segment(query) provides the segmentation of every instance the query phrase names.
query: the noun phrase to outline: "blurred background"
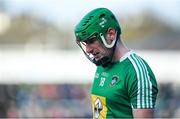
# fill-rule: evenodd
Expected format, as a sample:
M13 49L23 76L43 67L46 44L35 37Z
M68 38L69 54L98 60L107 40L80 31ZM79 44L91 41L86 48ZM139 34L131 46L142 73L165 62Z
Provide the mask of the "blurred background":
M180 0L138 0L134 2L127 0L115 0L111 1L101 0L77 0L73 1L67 0L0 0L0 117L13 117L28 118L47 117L51 118L60 117L80 117L78 118L92 117L90 97L90 90L96 67L95 65L88 61L76 44L73 32L75 26L84 15L91 10L98 7L107 7L115 14L120 22L123 31L122 36L124 43L130 48L141 55L150 65L156 76L159 88L159 91L155 113L155 117L160 118L176 118L180 117L180 73L179 69L180 65Z

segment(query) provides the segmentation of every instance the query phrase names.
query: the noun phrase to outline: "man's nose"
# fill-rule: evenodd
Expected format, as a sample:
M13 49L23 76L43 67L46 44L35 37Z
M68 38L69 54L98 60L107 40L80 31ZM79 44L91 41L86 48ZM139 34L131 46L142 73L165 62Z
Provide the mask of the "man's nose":
M92 53L93 49L92 48L89 44L86 44L86 52L88 53Z

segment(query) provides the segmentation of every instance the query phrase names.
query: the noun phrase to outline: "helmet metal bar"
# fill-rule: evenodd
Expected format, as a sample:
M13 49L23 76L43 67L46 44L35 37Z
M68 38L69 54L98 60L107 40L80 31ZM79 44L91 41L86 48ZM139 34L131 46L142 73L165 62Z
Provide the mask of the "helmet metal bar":
M111 44L108 44L104 37L102 33L100 33L100 37L102 41L105 46L105 47L110 48L112 48L114 46L117 39L116 40L117 35L117 31L116 34L115 38L112 42Z

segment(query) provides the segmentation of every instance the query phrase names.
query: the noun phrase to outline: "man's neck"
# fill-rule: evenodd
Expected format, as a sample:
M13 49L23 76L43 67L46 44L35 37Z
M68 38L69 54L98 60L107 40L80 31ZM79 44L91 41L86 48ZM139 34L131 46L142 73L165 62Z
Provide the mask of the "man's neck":
M130 51L126 46L122 43L117 42L115 51L113 59L113 61L117 62L115 61L120 61L118 60L126 54L126 53Z

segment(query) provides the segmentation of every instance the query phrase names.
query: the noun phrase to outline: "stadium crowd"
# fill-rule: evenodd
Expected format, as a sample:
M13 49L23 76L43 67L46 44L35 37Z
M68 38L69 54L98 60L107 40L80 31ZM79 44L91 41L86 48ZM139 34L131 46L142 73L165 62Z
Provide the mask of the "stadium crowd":
M2 85L1 83L0 90L0 117L9 117L7 118L16 117L24 118L29 117L31 118L40 117L38 118L47 117L53 118L58 117L73 117L86 118L92 116L90 100L89 93L90 88L90 84L52 84L30 85L23 84L19 85ZM159 92L155 113L155 117L160 118L175 118L180 117L180 92L179 94L180 86L169 83L159 84Z

